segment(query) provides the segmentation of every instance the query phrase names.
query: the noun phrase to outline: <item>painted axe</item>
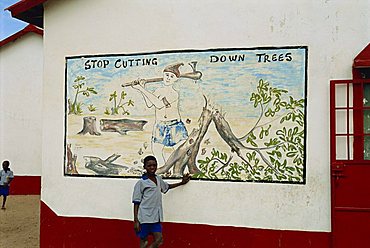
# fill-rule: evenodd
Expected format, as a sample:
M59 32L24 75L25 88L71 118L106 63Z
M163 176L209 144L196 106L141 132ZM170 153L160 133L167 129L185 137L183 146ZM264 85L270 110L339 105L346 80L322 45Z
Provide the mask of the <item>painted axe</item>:
M191 67L193 71L191 72L184 73L180 74L179 78L186 78L191 79L196 81L202 78L202 74L201 72L196 70L196 67L197 61L193 61L193 62L188 63ZM158 78L143 79L144 81L144 83L148 83L157 82L163 81L163 77L156 77ZM120 86L125 87L126 87L139 84L140 83L139 80L135 80L127 83L124 83Z

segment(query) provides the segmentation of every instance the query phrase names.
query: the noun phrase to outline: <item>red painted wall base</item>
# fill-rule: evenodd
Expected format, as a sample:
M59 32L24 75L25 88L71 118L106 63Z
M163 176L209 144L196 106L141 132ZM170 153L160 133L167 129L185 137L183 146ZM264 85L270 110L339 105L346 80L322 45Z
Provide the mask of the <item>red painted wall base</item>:
M13 195L40 195L41 187L41 176L21 176L15 175L10 185L10 194Z
M280 247L287 248L330 248L330 233L320 232L287 231L279 230L269 230L245 228L222 226L199 225L191 224L163 223L163 229L164 243L163 248L173 248L192 247L196 248L221 247L227 248L231 247L252 248L276 248ZM41 202L41 213L40 247L63 247L67 248L71 247L88 248L92 247L103 248L110 248L121 247L126 248L139 247L138 239L135 235L133 229L132 221L93 218L75 217L61 217L56 215L45 203Z

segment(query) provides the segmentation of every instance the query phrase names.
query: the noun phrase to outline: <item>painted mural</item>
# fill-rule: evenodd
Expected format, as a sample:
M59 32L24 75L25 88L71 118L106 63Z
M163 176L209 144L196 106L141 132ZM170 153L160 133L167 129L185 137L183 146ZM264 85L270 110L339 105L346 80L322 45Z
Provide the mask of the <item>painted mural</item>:
M157 173L166 178L179 178L185 173L190 173L194 179L209 180L290 183L305 184L305 146L307 63L307 47L269 47L265 48L166 51L147 53L74 56L66 58L65 100L65 158L64 171L66 176L133 177L139 177L143 173L142 160L146 155L156 155L159 167Z

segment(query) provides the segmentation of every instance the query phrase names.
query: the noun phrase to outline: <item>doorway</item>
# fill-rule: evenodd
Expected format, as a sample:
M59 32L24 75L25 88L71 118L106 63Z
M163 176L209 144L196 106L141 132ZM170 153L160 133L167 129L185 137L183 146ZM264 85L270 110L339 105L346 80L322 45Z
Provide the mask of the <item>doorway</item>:
M370 243L370 128L370 44L354 59L353 72L353 79L347 80L332 80L330 83L330 107L331 161L332 227L332 248L367 247Z

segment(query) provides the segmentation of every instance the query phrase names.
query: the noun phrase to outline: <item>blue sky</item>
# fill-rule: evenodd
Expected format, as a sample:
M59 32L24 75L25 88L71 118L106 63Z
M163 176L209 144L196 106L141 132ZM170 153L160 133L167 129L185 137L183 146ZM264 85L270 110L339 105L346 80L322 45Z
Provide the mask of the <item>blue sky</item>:
M6 38L24 28L27 24L27 23L11 17L11 13L9 11L5 11L4 9L14 4L20 0L1 0L0 3L0 14L1 12L0 21L0 40L2 40Z
M296 99L303 99L305 95L305 73L306 50L302 48L288 48L262 49L241 49L206 51L181 52L128 55L108 55L87 57L83 56L67 58L67 92L68 98L73 99L76 93L74 86L79 75L86 78L86 85L94 88L100 93L85 99L85 105L94 104L100 111L104 111L110 95L115 91L120 92L122 83L139 78L151 78L160 76L164 67L168 65L183 62L184 64L181 68L181 72L188 72L192 70L187 63L191 61L197 61L197 69L203 73L203 77L197 83L188 79L180 79L174 86L180 95L181 101L180 110L186 111L189 116L198 117L199 113L195 106L203 106L203 94L211 99L212 104L231 116L236 117L259 117L260 109L255 107L250 100L251 94L256 91L259 80L268 81L272 87L288 90L289 94L282 99L289 101L288 97L291 96ZM259 59L258 54L283 56L280 61L263 62ZM144 104L137 104L132 110L137 114L143 116L148 114ZM129 87L124 89L128 96L137 97L137 92ZM226 58L223 62L210 62L211 57ZM240 60L231 61L227 59L239 55ZM139 93L139 99L132 99L136 102L142 102L142 97ZM144 63L141 61L154 61L155 58L156 64ZM104 66L98 63L93 64L92 61L106 62ZM154 90L156 86L148 85L149 89ZM285 54L290 54L289 59L285 59ZM126 66L123 66L122 61L126 61ZM136 61L131 64L127 61Z

